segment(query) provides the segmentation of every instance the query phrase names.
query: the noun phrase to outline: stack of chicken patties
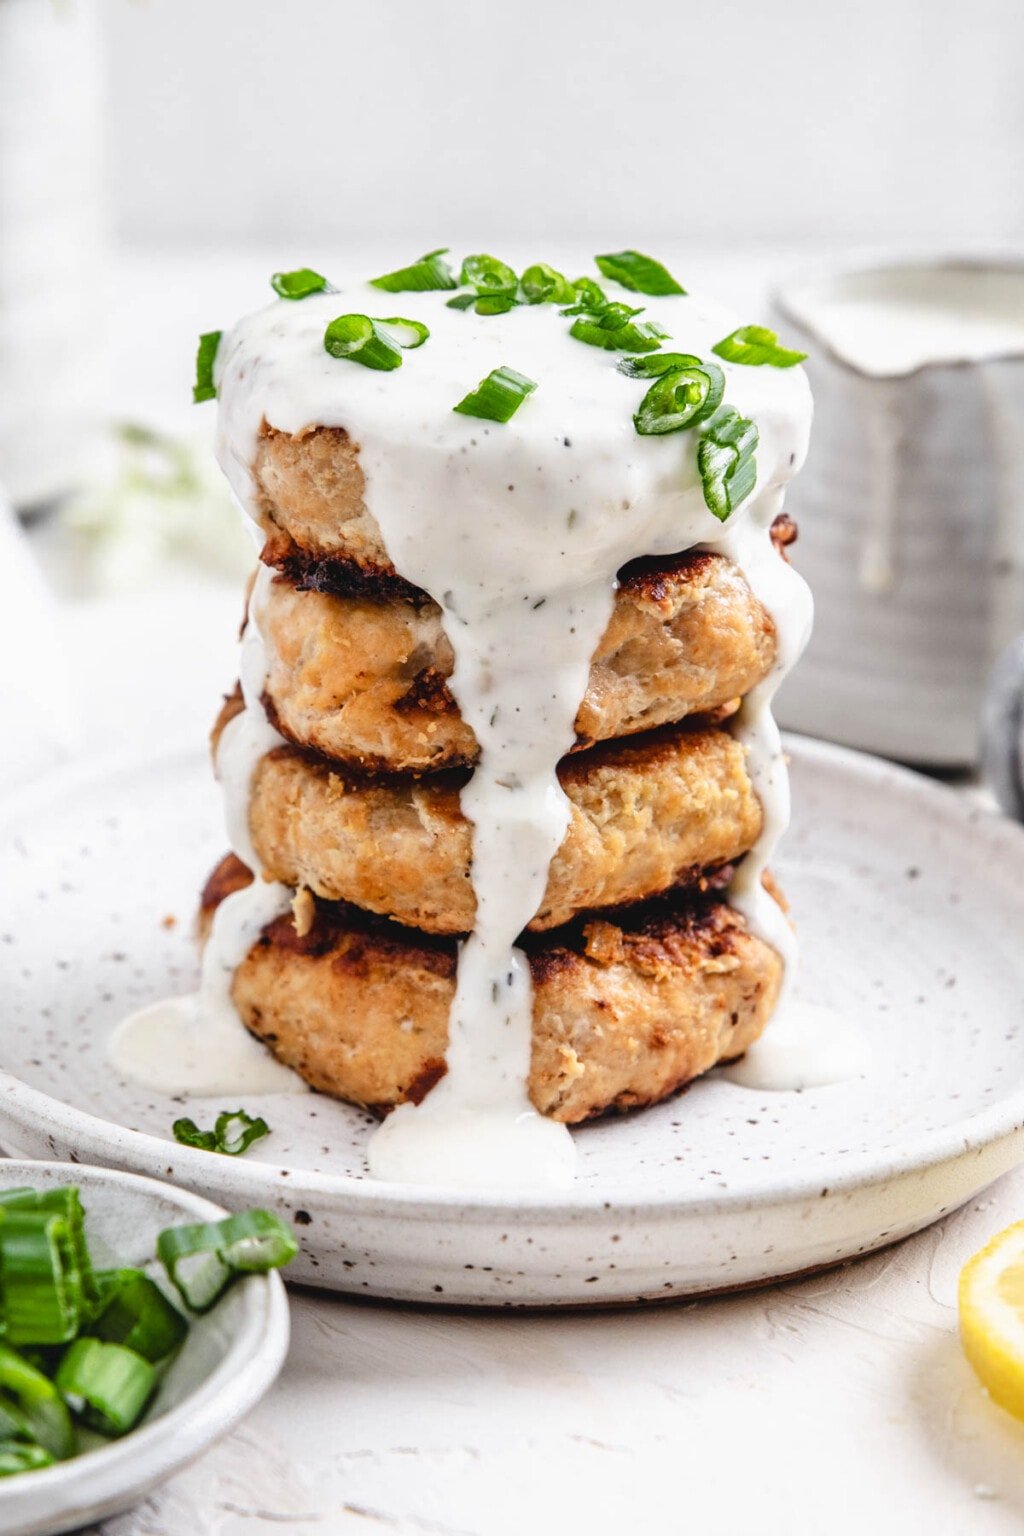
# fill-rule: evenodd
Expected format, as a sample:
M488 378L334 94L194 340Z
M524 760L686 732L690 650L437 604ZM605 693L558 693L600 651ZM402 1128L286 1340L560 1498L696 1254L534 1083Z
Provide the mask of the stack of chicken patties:
M234 975L233 998L246 1026L317 1089L374 1108L422 1099L442 1074L460 937L472 930L471 827L460 811L460 790L472 771L478 746L448 687L454 659L437 604L393 569L366 500L357 451L343 429L319 427L294 437L263 428L254 467L266 540L262 560L277 570L260 616L269 665L263 707L287 744L260 759L253 776L248 820L263 874L297 890L293 910L269 926ZM566 1123L658 1100L718 1062L741 1055L760 1034L777 1000L783 964L725 899L731 870L757 840L763 816L747 774L745 753L726 723L738 702L771 668L777 651L774 625L733 563L716 553L694 552L626 566L576 721L577 747L558 772L571 806L571 826L550 870L544 901L521 941L533 971L534 1017L530 1095L539 1110ZM251 877L237 859L224 860L203 896L206 913ZM242 706L228 699L219 727Z

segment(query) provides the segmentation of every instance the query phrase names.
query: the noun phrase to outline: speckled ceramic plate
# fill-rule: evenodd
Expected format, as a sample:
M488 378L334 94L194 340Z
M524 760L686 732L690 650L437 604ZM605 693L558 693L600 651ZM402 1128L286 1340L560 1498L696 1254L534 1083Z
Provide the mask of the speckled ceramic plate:
M572 1196L488 1198L371 1181L362 1164L370 1117L314 1094L248 1100L273 1126L273 1135L238 1161L179 1147L169 1135L183 1102L156 1098L114 1078L104 1059L104 1041L118 1018L144 1000L193 986L197 967L191 931L197 889L224 847L218 793L200 755L140 764L106 763L48 780L0 812L0 1141L16 1154L94 1162L174 1180L228 1206L273 1205L298 1223L304 1253L291 1274L312 1284L377 1296L467 1304L580 1304L671 1297L759 1283L847 1258L918 1230L1024 1158L1024 832L941 787L867 757L795 738L792 745L795 821L778 866L802 933L808 994L859 1021L871 1042L871 1072L865 1079L797 1094L754 1092L712 1076L664 1105L577 1131L581 1170ZM200 1121L220 1105L189 1104Z

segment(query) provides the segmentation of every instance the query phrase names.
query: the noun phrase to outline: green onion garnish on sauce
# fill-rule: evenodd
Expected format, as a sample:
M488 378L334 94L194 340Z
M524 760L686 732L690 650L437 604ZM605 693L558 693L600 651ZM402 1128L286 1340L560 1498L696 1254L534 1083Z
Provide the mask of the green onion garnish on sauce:
M756 479L755 451L758 444L758 431L753 422L740 416L732 406L721 406L707 423L698 448L698 463L706 504L715 517L724 522L752 490Z
M223 332L219 330L202 334L199 339L196 357L196 377L193 389L193 403L200 403L216 397L217 392L213 374L215 360Z
M561 310L562 314L568 316L602 309L610 302L598 283L590 278L583 277L575 280L570 285L573 291L574 302Z
M383 327L395 333L394 339L400 347L406 350L416 349L424 343L430 336L429 328L423 322L403 317L387 317L373 322L379 327Z
M527 303L532 304L543 303L570 304L575 302L576 296L572 284L559 272L546 263L538 263L530 266L524 270L521 280L522 291Z
M751 366L769 365L781 368L793 367L806 359L807 354L780 346L775 332L763 326L748 325L739 328L712 347L712 352L728 361Z
M223 1111L217 1118L213 1130L201 1130L191 1118L183 1117L173 1122L172 1131L177 1142L201 1150L236 1156L242 1154L256 1141L268 1135L270 1128L263 1118L250 1116L242 1109L234 1111Z
M388 292L417 292L454 289L457 285L448 263L443 260L449 248L440 248L425 255L411 265L371 280L371 285Z
M595 263L604 276L633 291L652 296L684 295L686 291L672 276L661 263L650 257L633 250L626 250L621 252L595 256Z
M643 312L618 303L606 303L601 309L580 314L570 329L570 335L579 341L611 351L642 353L657 350L668 334L660 325L652 321L637 322L631 317Z
M506 366L494 369L478 386L453 408L454 412L502 423L508 422L525 400L537 387L536 382Z
M360 314L345 314L329 322L324 334L324 348L331 356L352 361L375 370L388 371L396 369L402 365L401 348L385 335L370 317Z
M684 354L674 354L679 364L655 379L634 415L635 430L641 435L660 435L691 427L710 417L720 404L724 393L724 374L717 364L702 361L697 357Z
M461 265L460 284L471 286L481 295L500 295L515 298L518 286L518 277L513 269L498 259L486 254L475 254L466 257Z
M270 281L273 289L281 298L289 300L301 300L313 294L328 290L329 286L327 279L308 267L288 272L281 272L273 274Z

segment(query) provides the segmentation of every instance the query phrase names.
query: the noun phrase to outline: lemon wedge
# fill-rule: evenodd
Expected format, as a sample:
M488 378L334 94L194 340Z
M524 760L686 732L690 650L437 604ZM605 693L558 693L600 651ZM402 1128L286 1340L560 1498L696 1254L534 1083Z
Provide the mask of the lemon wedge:
M1024 1220L1005 1229L968 1261L961 1273L959 1284L959 1311L961 1339L965 1355L992 1399L1014 1416L1024 1422Z

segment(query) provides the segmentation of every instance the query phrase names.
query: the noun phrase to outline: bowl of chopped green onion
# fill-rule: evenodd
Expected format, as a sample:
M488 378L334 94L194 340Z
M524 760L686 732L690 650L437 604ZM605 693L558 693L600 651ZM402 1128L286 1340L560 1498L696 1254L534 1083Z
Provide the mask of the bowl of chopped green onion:
M72 1530L125 1510L227 1433L270 1388L286 1356L289 1335L287 1297L277 1271L298 1249L291 1229L266 1210L229 1213L192 1193L140 1176L78 1165L0 1159L0 1529L8 1536L42 1536Z

